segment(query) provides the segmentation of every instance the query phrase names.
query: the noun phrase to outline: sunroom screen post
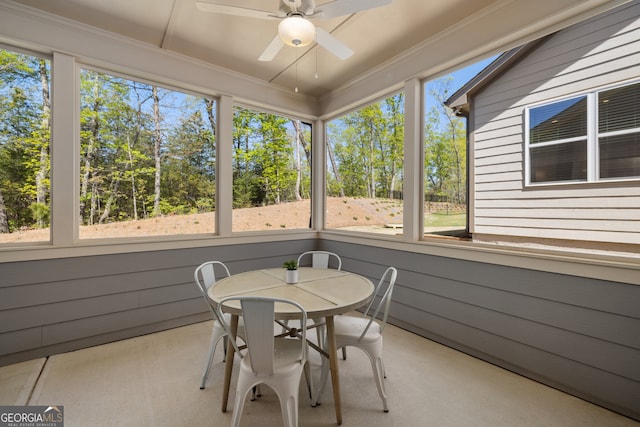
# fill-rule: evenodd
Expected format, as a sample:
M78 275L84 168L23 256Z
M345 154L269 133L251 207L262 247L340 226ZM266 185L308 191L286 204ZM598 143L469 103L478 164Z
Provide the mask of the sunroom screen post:
M423 86L419 79L413 79L405 81L405 122L404 145L404 161L403 206L403 241L417 241L422 239L424 229L423 222L423 177L422 166L423 162L422 137L422 122Z
M69 246L78 241L80 220L79 206L80 166L80 80L79 73L74 57L66 54L54 52L51 64L52 84L51 98L52 108L52 126L50 143L51 161L51 241L54 246Z

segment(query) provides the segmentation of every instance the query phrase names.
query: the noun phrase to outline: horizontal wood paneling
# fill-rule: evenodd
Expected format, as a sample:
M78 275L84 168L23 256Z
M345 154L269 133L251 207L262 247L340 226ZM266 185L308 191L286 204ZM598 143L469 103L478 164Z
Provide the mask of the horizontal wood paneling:
M597 220L602 219L604 215L608 215L609 219L616 220L629 220L640 221L637 209L620 209L584 208L580 209L574 208L567 209L557 208L528 208L524 207L507 209L491 208L483 209L483 212L488 214L488 218L506 218L515 217L533 219L590 219Z
M392 250L369 246L322 240L320 248L341 254L345 269L376 278L390 264L399 270L390 314L391 322L421 335L635 418L640 419L640 356L640 286L603 280L595 280L537 271Z
M474 159L476 166L485 166L505 164L520 163L524 160L521 152L518 153L511 153L492 156L488 156L480 158Z
M600 182L591 184L540 186L524 187L524 111L526 106L575 94L630 79L640 79L640 2L631 2L607 13L556 33L538 45L519 62L498 77L473 98L473 142L474 188L473 232L477 235L501 235L526 238L576 240L607 243L640 244L640 180L624 182ZM587 208L588 212L575 212Z
M618 208L623 207L636 208L640 207L640 203L635 194L637 190L635 187L636 183L633 183L634 186L623 186L609 187L597 185L591 186L576 185L581 188L579 192L566 187L554 187L554 188L543 186L532 188L526 191L510 192L480 193L476 199L478 201L494 199L501 200L506 204L511 202L520 203L525 206L536 200L543 204L545 200L550 200L559 206L568 207L598 207L609 206ZM515 197L519 195L519 200ZM556 195L556 200L552 197Z
M494 170L492 171L495 173L479 174L476 175L476 183L489 183L507 181L518 182L522 182L523 177L521 171L498 172Z
M376 282L390 264L399 270L391 311L391 322L419 334L625 414L640 419L640 401L631 397L640 393L640 306L640 286L611 281L591 279L381 248L371 245L336 242L327 239L268 243L128 254L125 261L118 256L102 256L103 266L94 260L86 264L79 258L46 261L51 282L24 283L24 277L43 278L36 271L42 266L40 261L0 264L0 275L10 270L21 284L10 283L2 288L4 298L12 299L11 291L15 291L19 302L4 302L6 309L0 310L0 365L125 338L207 319L209 314L192 281L193 268L207 259L221 259L235 272L281 265L282 261L312 248L334 251L342 256L344 269L362 274ZM56 295L28 305L23 288ZM87 288L78 297L73 294L81 289L79 282ZM68 272L69 265L76 265L76 271ZM59 293L67 294L67 300L61 300Z
M531 218L526 217L522 218L497 218L476 216L476 225L519 227L525 227L546 229L569 230L600 231L624 232L633 233L640 233L640 218L633 220L626 220L622 219L615 221L600 219L595 220L587 219L558 219L536 218L534 223Z
M511 172L520 172L522 175L522 170L523 170L521 162L510 162L512 163L493 164L486 166L479 166L475 167L475 177L476 181L479 177L496 173Z
M160 251L10 263L0 263L0 364L16 362L21 354L31 358L46 355L51 351L67 351L98 343L103 339L119 339L159 330L163 324L172 327L208 318L210 314L193 280L193 272L198 265L206 260L217 259L226 263L232 273L259 268L280 266L283 261L313 247L313 239L279 242L192 249Z
M581 229L573 231L573 234L569 233L570 230L562 229L555 229L528 227L507 227L503 225L497 226L483 225L481 228L483 233L489 234L515 237L520 237L525 236L529 238L544 239L558 239L580 241L586 241L616 243L630 245L638 245L638 234L631 232L595 231Z

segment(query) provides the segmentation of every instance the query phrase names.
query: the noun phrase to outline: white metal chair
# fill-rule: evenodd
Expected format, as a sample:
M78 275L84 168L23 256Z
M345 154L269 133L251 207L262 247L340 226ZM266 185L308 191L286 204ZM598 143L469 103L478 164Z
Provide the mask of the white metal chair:
M301 261L307 256L311 256L311 268L319 268L328 269L331 258L335 260L337 264L337 270L341 270L342 261L340 257L336 254L332 252L324 251L308 251L301 254L297 259L298 265L301 265Z
M285 427L296 427L298 423L298 398L300 382L303 371L306 373L307 383L311 400L313 401L313 389L307 355L306 327L299 330L300 338L282 337L274 337L275 304L287 304L293 307L295 311L299 311L301 324L306 324L307 316L303 307L294 301L276 298L231 296L221 300L217 308L219 317L223 318L223 305L231 301L240 301L246 336L247 353L241 356L240 370L236 387L232 425L235 427L239 425L245 402L248 392L263 382L275 391L279 399ZM238 351L237 343L231 341L236 351ZM227 331L229 323L225 322Z
M221 274L221 278L230 276L230 272L225 264L219 261L207 261L197 267L194 273L194 278L199 290L207 303L213 319L213 323L209 353L204 371L202 377L200 389L204 389L211 367L217 345L221 338L225 338L225 354L226 352L226 339L228 335L224 327L221 323L217 312L211 302L207 294L208 290L216 284L216 267ZM244 328L240 320L238 326L238 337L244 340ZM230 315L225 316L230 317Z
M388 412L388 405L383 380L386 376L383 360L383 333L386 323L393 290L397 275L397 270L393 267L389 267L382 276L376 288L374 295L384 292L374 311L370 313L375 301L375 296L369 304L361 317L347 316L348 315L334 317L335 328L336 348L339 349L348 346L358 347L366 353L370 360L377 388L383 403L384 412ZM328 363L323 362L320 384L320 388L316 394L315 405L322 394L327 381L329 368ZM374 321L380 313L382 317L381 322ZM387 282L386 289L382 290Z
M340 256L335 253L327 251L313 250L315 251L306 251L299 256L297 260L298 265L301 265L301 261L307 257L311 257L311 268L329 269L330 260L335 260L334 265L337 265L336 269L341 271L342 262ZM321 346L324 341L325 335L325 331L323 323L324 319L319 318L315 319L312 319L316 327L318 343ZM343 355L343 359L346 360L346 349L343 349L342 353Z

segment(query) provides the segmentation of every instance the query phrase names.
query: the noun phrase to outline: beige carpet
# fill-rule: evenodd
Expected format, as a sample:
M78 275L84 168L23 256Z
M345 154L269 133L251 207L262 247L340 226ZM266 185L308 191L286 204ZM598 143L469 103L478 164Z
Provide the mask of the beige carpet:
M220 411L223 369L221 345L218 349L206 390L198 389L207 348L211 324L207 322L51 357L0 368L0 404L64 405L65 427L111 426L226 426L230 424L235 390L232 386L228 413ZM393 327L385 329L385 357L390 413L383 413L368 360L360 350L349 348L347 361L340 361L343 426L492 426L608 426L640 426L637 422L581 400ZM241 426L276 426L282 423L277 396L263 386L263 396L255 402L246 401ZM320 407L310 408L303 381L301 389L299 422L301 426L336 426L330 383L326 388ZM319 377L319 358L313 353L314 379Z

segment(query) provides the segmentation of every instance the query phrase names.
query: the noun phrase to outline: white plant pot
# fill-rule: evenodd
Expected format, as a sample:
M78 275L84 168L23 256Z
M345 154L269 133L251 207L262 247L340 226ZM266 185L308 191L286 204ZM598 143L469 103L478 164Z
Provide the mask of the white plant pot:
M297 283L298 281L298 270L286 270L286 283L291 284Z

